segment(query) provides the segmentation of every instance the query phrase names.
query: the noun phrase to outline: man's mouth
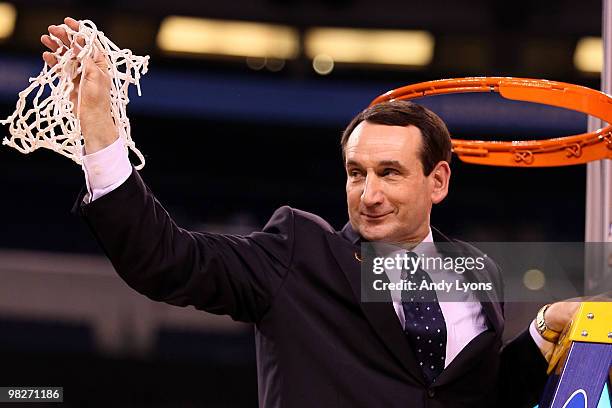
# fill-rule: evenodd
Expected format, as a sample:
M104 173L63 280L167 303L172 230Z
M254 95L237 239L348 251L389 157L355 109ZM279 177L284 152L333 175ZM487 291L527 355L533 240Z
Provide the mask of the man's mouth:
M379 220L385 217L390 214L392 214L389 212L387 213L376 214L370 213L361 213L362 217L363 217L368 220Z

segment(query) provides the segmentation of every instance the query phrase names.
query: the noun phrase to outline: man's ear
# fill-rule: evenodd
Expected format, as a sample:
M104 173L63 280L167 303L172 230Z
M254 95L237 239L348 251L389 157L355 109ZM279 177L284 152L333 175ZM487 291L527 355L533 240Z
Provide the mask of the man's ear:
M432 184L431 196L431 200L433 204L438 204L447 196L450 182L451 171L448 162L444 161L440 161L434 168L428 177L429 177Z

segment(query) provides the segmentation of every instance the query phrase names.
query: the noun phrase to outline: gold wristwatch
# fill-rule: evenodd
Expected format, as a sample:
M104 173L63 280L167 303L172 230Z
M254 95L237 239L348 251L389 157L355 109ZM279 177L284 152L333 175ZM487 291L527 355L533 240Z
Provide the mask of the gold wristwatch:
M550 342L556 343L560 335L560 333L551 329L547 327L544 316L546 311L552 304L545 304L538 312L536 318L536 328L541 337L546 340Z

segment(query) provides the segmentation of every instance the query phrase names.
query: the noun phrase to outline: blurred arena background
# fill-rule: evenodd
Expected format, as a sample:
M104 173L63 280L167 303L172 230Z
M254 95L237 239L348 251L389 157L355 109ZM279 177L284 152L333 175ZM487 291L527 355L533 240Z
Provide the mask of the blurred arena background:
M179 224L187 229L243 234L260 228L277 207L286 204L319 214L339 230L347 220L339 139L343 126L376 96L391 88L427 80L467 76L519 76L564 81L599 89L601 63L601 2L590 0L424 2L379 0L235 0L230 2L57 0L0 2L0 117L12 113L18 94L42 68L40 36L50 24L60 24L64 16L93 20L115 44L151 56L148 74L141 80L143 97L132 96L128 107L134 139L148 161L141 174ZM84 181L81 169L66 158L42 149L27 157L4 146L0 150L1 199L0 204L0 385L64 385L66 406L119 407L255 407L258 401L252 328L226 318L155 303L133 292L116 276L83 223L69 211ZM458 238L473 241L584 241L586 166L542 169L507 169L466 165L455 159L450 197L433 212L432 224ZM543 138L584 132L587 125L586 116L543 106L503 101L494 95L473 94L441 97L422 101L446 120L453 137L473 139ZM516 304L508 337L527 324L534 308Z

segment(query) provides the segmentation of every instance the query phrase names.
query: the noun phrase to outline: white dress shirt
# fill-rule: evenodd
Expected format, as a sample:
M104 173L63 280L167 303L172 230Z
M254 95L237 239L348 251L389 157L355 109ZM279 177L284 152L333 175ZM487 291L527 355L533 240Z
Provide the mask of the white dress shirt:
M89 203L112 191L126 181L131 174L132 168L128 156L128 151L122 139L118 138L114 143L95 153L84 155L82 166L85 176L88 193L84 198L84 203ZM487 329L486 320L481 304L474 299L467 299L461 302L439 302L446 323L447 337L445 367L449 365L452 361L469 342L479 334ZM534 320L530 326L530 333L532 337L544 356L549 359L554 344L543 339L536 330ZM403 328L405 319L400 299L394 298L393 306ZM428 243L434 242L431 230L423 242ZM429 274L435 282L435 274ZM386 271L391 276L395 271Z

